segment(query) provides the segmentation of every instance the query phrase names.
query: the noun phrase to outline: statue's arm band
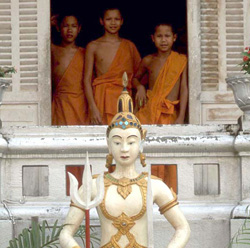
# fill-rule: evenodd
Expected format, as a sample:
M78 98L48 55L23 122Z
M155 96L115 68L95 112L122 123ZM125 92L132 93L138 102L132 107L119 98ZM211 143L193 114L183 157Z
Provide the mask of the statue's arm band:
M171 187L171 191L173 195L174 199L160 207L159 210L161 214L163 214L170 209L175 206L179 204L179 202L177 200L177 196L173 190L172 189Z
M79 209L83 211L85 211L85 209L80 207L75 204L76 203L71 202L70 207L74 207ZM73 248L74 248L74 247L73 246Z
M75 247L71 247L74 248L82 248L79 246L73 246Z

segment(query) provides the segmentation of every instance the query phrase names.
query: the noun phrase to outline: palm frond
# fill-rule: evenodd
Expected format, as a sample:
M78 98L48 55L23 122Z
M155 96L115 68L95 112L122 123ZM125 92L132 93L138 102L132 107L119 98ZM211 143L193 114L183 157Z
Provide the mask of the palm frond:
M58 225L58 221L57 219L51 227L45 219L41 224L32 221L31 228L24 228L17 238L13 239L9 241L9 246L6 248L59 248L59 237L60 233L64 226L65 225ZM82 240L83 245L85 245L85 226L81 225L75 235L77 237ZM97 234L92 227L91 230L91 247L94 248L94 244L99 244L100 240L97 236Z
M244 222L233 237L230 242L229 247L229 248L233 248L235 244L236 245L244 245L245 248L250 247L250 213L249 209L250 211L249 205L246 209L246 214L247 212L248 216L244 221Z

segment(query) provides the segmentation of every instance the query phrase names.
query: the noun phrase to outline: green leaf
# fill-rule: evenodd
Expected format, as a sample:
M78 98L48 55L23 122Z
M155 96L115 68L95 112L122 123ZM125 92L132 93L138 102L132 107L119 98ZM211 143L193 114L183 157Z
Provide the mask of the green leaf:
M39 248L40 246L40 240L39 225L37 222L32 221L32 227L30 231L32 244L32 247L36 247Z
M18 238L9 241L9 247L7 248L59 248L59 236L61 231L65 225L62 225L58 226L58 221L57 219L51 228L46 220L45 220L40 224L36 222L32 222L31 227L31 229L25 228L23 229L21 234L18 235ZM85 226L81 225L76 233L75 237L80 237L85 247ZM99 244L100 240L97 236L97 233L94 232L95 228L91 228L91 247L95 247L94 246L95 243ZM48 233L48 235L45 234Z
M58 220L56 220L56 222L54 224L52 229L51 240L54 238L56 232Z
M42 235L42 245L46 244L45 243L46 231L46 222L44 221L43 220L41 229Z
M25 248L23 245L23 236L24 235L20 234L18 236L18 244L19 246L17 247L21 248Z
M31 245L30 237L29 232L27 228L25 228L24 230L23 228L22 236L23 234L24 243L24 247L27 248L32 248Z

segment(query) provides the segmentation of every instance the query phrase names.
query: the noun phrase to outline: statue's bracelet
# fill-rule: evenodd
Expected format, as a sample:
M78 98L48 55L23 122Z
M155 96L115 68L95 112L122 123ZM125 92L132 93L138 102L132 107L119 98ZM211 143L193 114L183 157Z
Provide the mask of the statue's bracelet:
M82 248L79 246L73 246L75 247L71 247L74 248Z

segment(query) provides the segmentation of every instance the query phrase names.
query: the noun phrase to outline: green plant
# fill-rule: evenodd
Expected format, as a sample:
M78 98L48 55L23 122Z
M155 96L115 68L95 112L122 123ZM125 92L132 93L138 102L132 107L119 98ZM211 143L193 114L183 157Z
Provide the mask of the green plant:
M229 243L229 248L238 247L233 245L244 245L244 247L250 247L250 214L249 205L246 209L247 217L242 225L238 230L236 234L235 234L231 240L230 245Z
M94 248L94 244L99 244L100 242L100 238L98 237L98 233L96 233L93 227L90 227L91 235L90 234L91 244L91 248ZM83 225L81 225L75 235L75 237L76 237L80 238L83 244L83 247L86 247L85 242L85 226Z
M40 224L36 222L32 222L31 228L24 228L17 238L13 239L9 241L9 246L6 248L46 248L44 247L51 248L59 248L59 236L62 229L64 225L59 225L58 227L58 220L56 220L54 224L51 226L49 226L48 222L45 220ZM84 246L85 244L85 226L81 225L75 235L75 237L77 237L81 239L83 243ZM94 231L92 227L91 229L92 233L91 234L91 247L93 248L95 243L99 244L100 239L98 238L96 233Z
M244 73L246 74L250 74L250 47L246 47L243 53L242 52L243 57L243 61L240 65L242 66L242 71L246 72Z
M16 69L13 67L0 67L0 77L5 77L7 74L16 73Z

